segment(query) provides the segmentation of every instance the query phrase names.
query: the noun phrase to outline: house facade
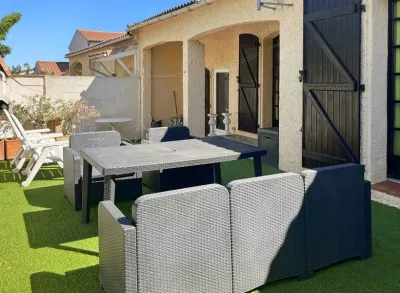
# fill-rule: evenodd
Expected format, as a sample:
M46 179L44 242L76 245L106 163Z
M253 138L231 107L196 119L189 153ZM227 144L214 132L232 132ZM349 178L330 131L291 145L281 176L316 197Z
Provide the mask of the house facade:
M66 56L69 60L70 67L69 70L72 76L78 75L89 76L131 76L134 69L134 53L135 43L132 37L123 32L110 32L87 30L78 29L75 33L69 47L69 52Z
M397 117L396 79L388 78L388 69L397 70L395 49L388 50L388 45L393 41L389 29L394 20L389 20L390 14L397 22L397 0L393 4L394 8L385 0L366 0L336 1L303 0L269 1L260 7L255 0L203 0L189 2L148 19L128 26L128 33L132 34L138 42L139 63L141 82L141 101L142 123L146 124L149 116L156 120L165 120L183 114L184 122L194 135L204 136L207 130L208 112L220 114L226 111L232 113L231 131L239 135L256 137L258 128L279 127L279 164L281 169L288 171L298 171L305 168L354 162L366 165L366 177L374 182L386 180L387 176L400 177L394 166L400 152L400 109ZM219 120L216 127L223 128Z
M109 77L113 76L120 77L125 77L134 76L136 68L135 67L135 59L137 58L136 49L136 42L133 37L125 33L122 36L98 43L82 49L68 53L65 57L69 59L69 74L72 76L96 76Z

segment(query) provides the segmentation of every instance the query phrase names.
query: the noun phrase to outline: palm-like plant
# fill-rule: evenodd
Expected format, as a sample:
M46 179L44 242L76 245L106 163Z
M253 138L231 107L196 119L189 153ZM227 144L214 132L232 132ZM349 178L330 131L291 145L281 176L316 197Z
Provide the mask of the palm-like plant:
M6 39L7 34L11 28L12 27L21 19L21 14L19 13L12 13L0 19L0 42L5 41ZM1 43L0 44L0 57L3 57L11 53L11 48Z

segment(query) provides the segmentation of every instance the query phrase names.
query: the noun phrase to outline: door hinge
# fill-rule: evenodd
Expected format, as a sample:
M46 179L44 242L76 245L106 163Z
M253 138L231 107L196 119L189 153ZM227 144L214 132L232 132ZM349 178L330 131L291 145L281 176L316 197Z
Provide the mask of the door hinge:
M305 70L299 70L299 77L298 75L299 82L303 82L304 80Z
M361 6L361 12L366 12L366 5L364 4L362 5Z
M261 43L260 42L256 42L256 46L259 47L261 47Z
M361 84L359 88L360 92L365 92L366 88L365 84Z

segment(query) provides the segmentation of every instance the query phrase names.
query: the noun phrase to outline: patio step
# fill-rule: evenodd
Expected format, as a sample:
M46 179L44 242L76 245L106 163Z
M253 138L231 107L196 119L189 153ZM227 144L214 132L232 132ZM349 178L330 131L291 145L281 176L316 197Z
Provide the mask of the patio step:
M377 202L390 206L400 209L400 183L399 183L389 180L382 182L372 185L372 199Z

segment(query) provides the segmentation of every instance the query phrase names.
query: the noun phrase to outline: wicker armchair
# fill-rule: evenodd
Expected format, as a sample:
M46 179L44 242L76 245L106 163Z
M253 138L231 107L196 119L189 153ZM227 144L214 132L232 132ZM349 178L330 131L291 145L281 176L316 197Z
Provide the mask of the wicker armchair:
M127 292L150 292L154 293L175 292L232 292L230 215L229 208L229 195L227 189L215 184L150 195L145 195L136 201L133 207L133 226L126 218L110 201L101 202L99 206L99 239L100 281L106 293Z
M303 205L304 197L304 184L301 175L290 173L281 174L248 179L235 181L229 184L231 208L232 250L233 278L233 292L248 292L270 282L286 278L305 275L305 244L304 209Z
M305 216L307 258L307 276L311 277L314 271L338 262L352 258L366 259L372 257L371 216L371 186L369 182L364 181L364 166L353 164L338 165L301 172L305 182Z
M80 133L72 135L70 139L69 147L64 148L63 156L64 164L64 194L66 198L68 198L73 205L76 211L81 210L82 204L82 184L83 160L80 156L79 153L81 149L86 148L109 147L121 145L121 137L119 133L115 131L105 131L103 132L98 132ZM141 178L122 178L116 180L116 201L123 201L138 198L142 193L142 185ZM91 194L92 202L96 204L103 199L104 189L103 178L94 167L93 169L92 184L92 192Z

